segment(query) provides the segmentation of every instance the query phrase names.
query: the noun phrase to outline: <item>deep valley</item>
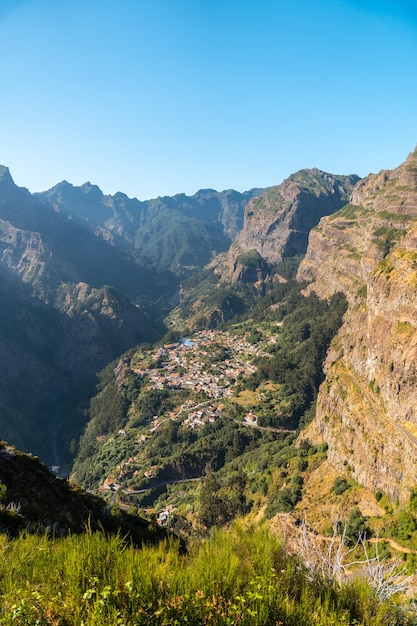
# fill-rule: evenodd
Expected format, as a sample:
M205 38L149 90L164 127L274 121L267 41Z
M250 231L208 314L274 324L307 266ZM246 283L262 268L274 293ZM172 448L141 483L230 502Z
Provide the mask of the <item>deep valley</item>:
M0 435L0 521L7 536L19 537L22 530L62 537L102 528L109 535L125 533L136 547L144 542L179 541L179 553L189 546L194 559L202 558L196 547L228 537L237 551L261 539L258 533L271 532L286 548L278 560L298 553L308 571L308 557L322 545L336 546L361 564L386 563L383 576L401 605L409 607L416 591L417 533L417 368L417 154L414 150L398 168L359 179L356 175L335 176L317 169L301 170L277 186L245 192L207 190L141 202L120 193L108 197L89 182L77 188L65 181L38 195L16 186L6 166L0 168ZM345 618L314 623L385 624L372 620L383 605ZM303 571L310 585L317 578L344 595L343 574L317 574ZM345 597L333 615L349 615ZM375 602L386 601L366 578ZM217 623L240 623L230 604L230 621ZM241 603L241 616L256 596ZM157 615L155 605L143 618Z

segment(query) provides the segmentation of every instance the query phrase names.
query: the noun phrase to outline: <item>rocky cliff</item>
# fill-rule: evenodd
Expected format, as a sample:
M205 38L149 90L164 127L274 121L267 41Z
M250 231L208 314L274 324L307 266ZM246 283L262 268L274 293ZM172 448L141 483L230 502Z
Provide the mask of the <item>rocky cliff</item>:
M323 218L317 228L312 231L306 256L298 272L298 279L313 281L309 288L324 297L341 290L346 294L349 304L344 323L333 344L326 363L326 379L319 393L317 415L306 436L312 439L323 438L329 445L329 460L338 471L348 471L360 483L372 490L381 489L392 498L406 501L412 488L417 484L417 464L414 460L417 452L417 317L416 298L417 276L417 150L397 169L368 176L355 186L349 204L336 214Z
M302 170L292 175L281 184L266 191L262 195L251 200L245 211L243 228L227 255L225 276L238 280L243 278L250 282L260 279L263 269L258 257L256 265L257 272L248 274L246 259L249 252L254 259L257 255L270 265L276 265L286 258L305 254L310 231L319 221L321 217L334 213L346 203L355 183L360 179L356 176L335 176L315 168Z

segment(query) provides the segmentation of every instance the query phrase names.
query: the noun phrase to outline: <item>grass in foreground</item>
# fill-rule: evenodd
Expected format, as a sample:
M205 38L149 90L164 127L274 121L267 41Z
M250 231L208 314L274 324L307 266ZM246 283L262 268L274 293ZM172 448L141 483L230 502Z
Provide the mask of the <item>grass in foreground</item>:
M0 534L0 624L9 625L93 626L190 625L325 626L359 625L374 626L397 626L414 624L393 602L379 602L367 584L358 582L339 587L317 580L309 581L301 564L287 554L278 540L262 529L245 528L236 522L232 529L214 532L206 541L192 543L187 555L181 554L175 542L165 542L156 547L146 547L139 550L127 545L121 537L106 538L102 534L87 532L83 535L56 540L26 534L13 541Z

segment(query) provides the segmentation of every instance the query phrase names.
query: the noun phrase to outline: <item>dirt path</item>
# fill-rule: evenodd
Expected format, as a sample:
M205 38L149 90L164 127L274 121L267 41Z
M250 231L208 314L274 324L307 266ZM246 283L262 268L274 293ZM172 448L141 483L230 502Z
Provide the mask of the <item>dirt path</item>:
M368 542L374 544L382 542L388 542L391 547L399 552L401 552L407 554L417 554L417 550L413 550L413 549L402 546L399 544L394 540L390 538L386 538L382 537L380 538L371 538L367 541L370 541Z

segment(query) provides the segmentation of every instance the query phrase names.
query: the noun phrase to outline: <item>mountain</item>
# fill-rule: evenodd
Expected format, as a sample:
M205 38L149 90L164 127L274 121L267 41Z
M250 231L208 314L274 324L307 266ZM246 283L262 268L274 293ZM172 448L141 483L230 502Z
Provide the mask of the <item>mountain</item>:
M326 379L319 393L316 417L305 436L313 441L324 440L329 444L329 461L337 470L349 473L354 479L374 492L381 490L393 501L408 502L411 491L417 483L417 466L412 460L415 456L417 444L416 384L417 318L415 302L417 245L417 151L413 151L402 165L391 171L385 170L367 177L356 185L348 205L330 217L323 218L317 228L312 231L306 256L299 269L298 278L312 282L307 290L326 298L337 291L343 291L350 303L343 324L326 359Z
M84 282L96 288L109 284L133 298L155 298L170 279L169 274L161 274L144 267L125 250L115 246L110 242L104 240L100 233L95 233L84 224L76 222L67 215L58 213L49 204L41 203L25 189L16 187L6 167L0 170L0 215L2 264L13 270L25 283L30 283L36 296L44 300L52 300L56 291L62 284Z
M220 192L209 189L198 191L193 197L182 194L145 201L129 198L124 194L104 195L98 187L88 182L76 188L64 180L48 191L35 195L38 199L51 205L55 210L80 220L116 246L133 248L140 259L151 266L170 270L181 276L200 270L218 253L227 250L242 226L244 210L248 201L263 190L255 189L242 193L231 190Z
M182 283L179 308L171 313L168 319L171 324L184 326L189 329L206 327L212 328L231 319L235 315L248 310L262 294L266 293L276 283L292 276L307 248L309 233L324 215L331 215L345 205L355 184L360 179L356 175L338 176L316 169L305 169L293 174L279 185L270 188L251 200L245 210L243 226L227 252L217 255L203 276Z
M0 426L3 436L24 450L35 452L51 463L59 464L51 443L57 436L61 449L61 457L68 458L68 445L72 438L78 438L84 425L82 413L74 417L72 409L95 383L96 373L118 355L141 342L153 342L163 334L165 328L154 313L149 310L148 303L156 301L164 291L173 294L177 288L177 279L170 274L146 268L133 260L126 251L111 245L84 225L76 222L33 197L28 191L15 185L8 169L0 167L0 292L3 304L0 314L0 350L3 366L0 375Z
M298 261L305 252L297 277L306 291L325 299L342 290L350 305L326 363L326 379L318 397L317 417L309 428L309 437L328 442L330 462L340 471L348 467L352 477L370 489L382 488L390 497L406 498L416 479L414 469L393 458L400 445L410 453L414 448L414 318L412 296L416 201L416 152L400 168L370 176L360 182L356 176L335 176L316 169L298 171L281 184L248 201L241 230L228 252L221 254L202 278L195 276L181 287L181 307L170 317L173 327L206 328L247 313L261 296L281 281L284 261ZM8 368L1 373L0 385L4 433L24 449L50 450L77 439L87 417L80 401L91 393L96 373L111 360L143 341L152 342L163 334L144 304L155 302L161 291L176 292L179 278L163 269L153 268L149 258L150 232L164 218L169 231L168 211L195 234L195 219L205 233L216 226L225 238L237 230L243 204L259 190L237 195L233 192L201 191L191 198L183 195L140 203L121 194L106 196L96 187L88 183L78 188L64 182L36 197L15 186L7 168L0 169L0 195L2 296L9 306L1 312L0 348ZM379 424L370 446L366 443L375 421ZM334 414L347 422L343 427L329 417ZM161 263L172 268L176 261L172 256ZM34 432L30 427L34 420L42 427ZM345 426L352 435L343 437ZM81 393L84 384L90 391Z
M295 624L311 614L311 602L302 605L307 580L322 595L329 583L337 613L331 623L350 618L339 598L353 602L352 617L363 624L407 619L395 611L392 594L404 605L417 552L417 424L416 407L417 149L398 168L365 177L335 176L316 169L302 170L253 199L231 192L200 191L191 198L179 196L140 203L121 194L106 196L89 182L78 189L65 182L37 196L15 186L7 168L0 168L0 427L2 436L58 465L64 465L91 494L51 474L38 460L0 441L0 524L5 548L15 550L18 567L28 564L34 584L18 588L5 568L3 579L13 583L14 593L6 593L10 619L32 624L46 613L59 622L64 608L71 623L89 606L101 620L121 619L123 609L128 619L178 616L189 605L191 621L197 597L213 616L213 608L233 607L233 623L265 605L260 583L253 592L255 569L247 571L247 545L279 558L268 534L253 543L255 525L269 526L293 552L289 561L275 569L287 575L291 564L301 593L283 601L287 607L304 608L290 617ZM158 588L137 560L128 570L126 536L136 545L168 537L162 528L155 534L156 522L185 537L205 537L203 555L187 582L164 607ZM245 567L232 566L247 574L251 590L208 605L198 577L203 563L213 570L214 557L207 558L207 546L230 548L232 537L239 537L238 556L245 554ZM47 549L72 542L49 539L82 532L87 526L120 536L92 561L88 550L107 545L104 537L86 532L82 551L64 559L70 569L83 553L93 573L86 578L83 562L76 593L61 582L69 578L61 562L38 594L39 578L35 567ZM170 563L178 569L178 547L168 544L147 560L171 576ZM11 542L21 530L49 533L33 561L34 546L42 544L30 534ZM118 582L100 570L101 555L122 574ZM155 595L149 604L137 577L141 572ZM316 602L317 624L326 618L319 598ZM273 608L264 623L285 617ZM31 549L29 562L21 547L28 539ZM270 591L271 564L265 569L265 583ZM60 587L72 598L71 612ZM135 514L140 510L151 516L147 521ZM385 606L375 604L378 597L388 599ZM171 312L177 293L182 301ZM354 549L354 571L348 561ZM166 325L159 320L170 310ZM212 527L227 527L210 535Z
M265 191L262 195L252 200L246 208L243 228L231 247L226 262L232 275L232 280L242 280L256 283L260 272L254 273L250 268L255 267L262 272L268 266L277 265L287 258L305 255L310 230L317 225L321 217L332 214L346 204L354 185L359 179L357 175L345 176L335 176L315 168L311 170L305 169L293 174L282 183Z

